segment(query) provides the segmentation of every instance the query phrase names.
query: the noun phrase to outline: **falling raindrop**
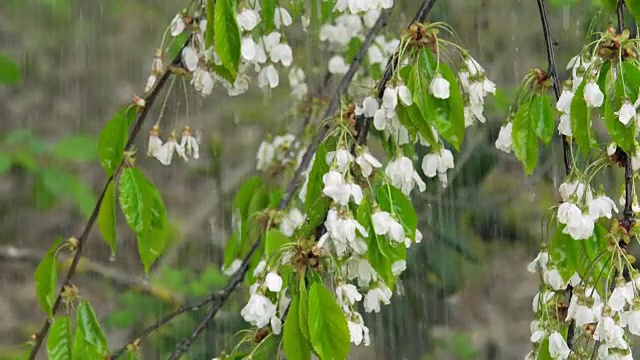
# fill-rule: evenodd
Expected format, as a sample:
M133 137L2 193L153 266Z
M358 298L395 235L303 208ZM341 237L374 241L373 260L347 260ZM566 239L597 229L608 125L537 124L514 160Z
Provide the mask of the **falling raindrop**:
M116 260L116 256L117 255L113 254L109 257L109 262L115 262Z
M146 273L143 275L142 282L144 285L148 285L149 281L149 275L150 274Z

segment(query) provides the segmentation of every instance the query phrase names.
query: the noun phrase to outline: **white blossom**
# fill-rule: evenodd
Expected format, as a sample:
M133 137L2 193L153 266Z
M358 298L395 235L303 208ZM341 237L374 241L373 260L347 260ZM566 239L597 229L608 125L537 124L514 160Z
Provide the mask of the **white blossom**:
M339 55L334 55L330 60L328 65L328 69L331 74L344 74L348 71L349 67L345 62L344 58L343 57Z
M186 161L188 161L183 147L177 143L176 135L172 133L169 137L167 141L156 151L152 155L164 165L169 166L173 158L174 153Z
M527 269L530 273L534 273L534 274L541 270L544 271L547 269L547 265L549 258L549 254L545 251L541 251L532 262L528 264Z
M327 165L332 166L335 162L335 167L338 172L342 173L350 164L354 159L350 152L345 149L340 149L333 151L327 152L326 157L326 161Z
M454 168L454 160L453 155L450 150L443 148L438 151L433 153L428 154L423 158L422 163L422 169L425 175L431 178L436 176L436 174L441 174L445 173L450 169Z
M252 9L245 9L237 15L237 20L242 30L247 31L252 31L259 22L260 20L260 16L258 12Z
M366 346L370 345L370 340L369 329L365 326L361 315L356 312L351 313L353 314L347 315L348 325L350 336L350 341L355 345L359 345L362 343Z
M181 148L183 148L186 156L191 156L195 159L199 159L199 147L198 140L192 135L191 130L189 126L185 126L182 131L181 143L180 144Z
M572 136L573 136L571 126L570 120L570 116L566 114L562 114L560 118L560 121L558 126L558 130L561 135Z
M568 358L571 351L568 346L563 336L559 332L555 331L549 337L549 352L551 356L554 360L563 359L563 360Z
M372 173L374 168L381 168L382 164L372 155L371 155L366 148L357 157L355 161L360 166L362 173L363 177L369 177Z
M161 148L163 144L162 140L159 138L160 132L159 126L158 125L154 125L150 131L149 135L148 144L148 149L147 154L148 156L152 156L161 149Z
M596 108L600 107L603 103L604 99L604 95L597 84L593 81L589 81L585 86L584 91L584 99L587 104L587 106L592 108Z
M241 311L241 316L249 323L259 328L263 327L270 323L272 317L276 316L276 307L268 298L261 294L252 294L248 303Z
M270 291L275 292L279 292L282 288L283 280L278 274L274 272L271 272L266 275L265 280L265 284L269 290Z
M214 79L210 72L206 70L206 69L202 67L198 67L194 73L191 82L195 89L197 91L203 96L207 96L211 94L214 86Z
M242 260L238 259L234 259L231 264L227 267L223 266L221 270L222 270L223 274L228 275L226 276L231 276L235 274L242 264Z
M589 210L589 215L593 221L594 221L601 217L605 217L609 219L612 217L612 211L617 213L618 211L614 201L605 195L601 195L589 202L588 206Z
M574 94L571 90L567 89L563 89L563 90L559 99L556 105L556 109L562 113L564 114L568 114L570 113L571 105L572 99L573 101Z
M372 220L375 232L378 235L389 235L390 240L397 242L402 242L405 238L405 234L403 226L397 221L388 212L382 211L376 211L372 216Z
M325 185L323 192L325 195L331 198L336 202L344 206L348 204L350 198L352 198L356 204L359 204L363 196L361 188L356 184L351 184L344 181L344 179L340 173L335 171L330 171L322 177Z
M366 294L364 300L364 306L365 312L371 313L372 312L380 313L381 305L382 304L388 305L392 296L392 292L385 284L379 283L377 287L370 289Z
M198 60L198 54L194 48L190 46L188 46L183 49L182 54L182 62L186 69L192 72L196 70L198 67L199 58Z
M429 88L434 97L441 99L448 99L450 95L450 83L439 74L437 74L433 79L431 83Z
M400 157L391 161L386 167L385 172L391 184L401 190L405 195L409 195L409 194L416 184L421 192L426 189L426 185L422 180L417 172L413 169L413 163L408 157Z
M292 208L282 220L280 224L280 230L284 235L289 237L293 235L295 230L299 228L303 224L305 220L305 216L296 208Z
M352 305L359 301L363 298L362 294L358 291L357 287L351 284L342 284L337 286L335 290L337 298L343 303L345 304L347 308Z
M271 64L261 70L258 76L258 82L260 89L268 85L271 88L276 88L279 84L279 75L274 65Z
M506 153L510 153L512 149L512 123L510 122L502 126L499 133L498 138L495 143L495 147L500 150Z
M628 125L630 121L636 117L636 108L627 100L625 100L622 105L620 109L614 113L618 118L621 123L625 125Z
M273 161L275 154L275 148L272 143L266 141L262 141L257 153L257 163L256 170L266 170L270 166Z
M179 35L184 31L185 27L185 23L184 23L182 15L178 14L172 19L170 26L171 35L175 37Z
M292 18L288 11L284 8L278 7L275 10L274 24L278 29L282 26L286 27L291 25L292 23Z

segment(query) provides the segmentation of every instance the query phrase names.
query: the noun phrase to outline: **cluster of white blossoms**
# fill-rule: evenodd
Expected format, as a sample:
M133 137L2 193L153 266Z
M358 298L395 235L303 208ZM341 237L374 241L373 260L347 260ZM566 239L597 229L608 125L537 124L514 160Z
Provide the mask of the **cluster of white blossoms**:
M279 7L275 9L274 18L275 31L265 35L255 30L261 21L261 8L259 2L254 1L242 6L237 17L237 21L242 38L241 43L241 59L234 83L229 82L210 68L215 65L223 65L213 46L206 48L204 38L207 23L207 19L201 19L197 16L189 16L185 13L177 14L172 21L169 28L171 35L175 37L190 29L192 34L190 42L181 52L182 66L191 74L191 83L201 95L206 96L211 93L216 83L222 84L230 96L235 96L248 91L251 71L257 73L257 81L260 88L268 87L274 88L281 84L277 65L287 68L293 63L293 53L291 48L284 40L281 30L293 24L293 20L287 9ZM166 70L162 60L162 50L158 50L152 63L151 74L148 79L146 88L147 92L154 86L158 79ZM301 69L297 68L294 72L290 72L290 82L293 94L300 98L306 94L305 76Z
M197 140L189 126L185 126L182 131L180 142L178 142L176 134L173 131L164 142L160 137L160 130L159 125L154 125L150 131L148 142L148 148L147 155L152 156L166 166L170 165L174 156L174 154L188 162L189 156L195 159L199 159L199 145Z
M609 219L612 217L612 212L619 212L614 201L602 193L594 197L591 187L587 184L575 181L577 182L566 182L560 185L559 191L563 201L558 208L557 219L559 223L566 225L562 233L568 234L575 240L587 239L593 235L594 225L597 220L602 217Z
M274 334L279 335L282 330L282 319L290 302L290 298L286 294L286 289L283 289L283 279L276 272L267 270L267 263L263 259L256 267L254 271L256 281L250 288L250 298L247 304L241 311L241 316L249 323L258 328L263 328L269 324Z
M257 162L256 169L260 171L267 171L272 165L285 166L296 161L297 156L302 155L302 152L298 153L298 143L293 134L284 134L286 135L277 136L271 141L263 140L257 152Z
M383 9L390 9L394 5L394 0L337 0L334 7L334 11L344 12L348 10L352 14L357 14L362 12L379 11Z
M358 177L367 178L373 176L373 171L383 166L365 147L356 149L356 158L344 147L339 145L336 150L327 153L325 160L330 169L323 177L324 186L323 194L331 199L332 203L324 223L326 230L314 248L325 256L337 257L344 264L338 277L340 281L336 289L336 297L344 312L347 319L352 343L358 345L362 343L366 345L370 344L369 331L357 309L357 303L362 301L365 312L379 312L382 305L389 304L392 295L391 291L364 256L368 249L366 240L370 235L364 226L357 221L349 209L349 203L360 204L363 198L363 192L360 186L353 181ZM398 246L409 247L414 241L419 243L422 239L421 233L417 231L414 239L408 238L403 227L393 214L380 210L376 206L370 220L376 235ZM411 184L415 183L414 175L419 179L413 171L411 160L404 158L407 162L399 160L393 160L386 169L392 169L387 181L392 182L392 176L399 182L407 182L404 178L404 174L396 164L400 161L403 169L408 166L411 170ZM406 270L406 261L400 260L391 265L396 276ZM405 190L414 185L405 184ZM346 281L355 281L357 285L347 283Z
M585 337L599 342L597 358L603 360L628 360L633 359L628 337L625 331L625 327L633 335L640 336L640 298L637 293L640 288L640 274L633 269L630 277L632 281L626 281L621 277L615 278L615 286L612 291L606 291L607 297L603 299L597 289L591 285L583 286L580 278L576 272L569 282L575 288L563 321L575 321L576 328L583 330ZM554 313L559 303L563 301L563 291L567 284L562 281L560 276L550 264L551 260L547 252L543 250L527 268L531 273L542 274L545 287L533 299L533 310L536 314L536 319L531 322L531 340L534 350L529 353L525 359L536 359L538 346L548 337L549 343L549 352L553 360L567 360L572 352L558 327L558 320L549 318L549 314Z
M462 90L465 95L465 106L464 110L465 126L472 126L477 120L481 123L485 123L484 110L484 100L490 93L495 95L496 89L496 84L487 78L484 69L474 58L467 55L462 68L458 73Z
M366 5L372 5L366 9L341 14L336 16L332 24L323 24L320 29L319 34L319 39L324 42L328 43L329 49L335 54L330 59L328 63L328 71L332 74L343 74L348 71L349 65L345 59L345 54L350 48L349 46L353 39L364 39L368 30L373 26L380 15L380 11L373 1L359 1ZM384 35L379 35L375 37L373 44L369 48L367 54L367 60L370 66L377 65L382 71L386 68L387 62L390 57L396 50L400 43L400 40L396 38L387 39ZM334 11L338 13L343 13L345 9L336 5ZM367 80L373 81L369 77Z

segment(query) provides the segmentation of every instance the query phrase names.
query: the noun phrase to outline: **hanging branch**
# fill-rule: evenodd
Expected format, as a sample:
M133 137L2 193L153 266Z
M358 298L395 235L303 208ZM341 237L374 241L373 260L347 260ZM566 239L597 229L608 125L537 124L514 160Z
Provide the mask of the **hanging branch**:
M382 79L380 81L377 86L377 95L378 99L382 99L387 83L391 80L398 62L398 54L396 51L389 60ZM357 145L364 145L366 141L371 124L373 118L365 118L363 115L359 120L357 125ZM424 0L408 27L408 28L414 23L423 23L431 10L435 4L436 0Z
M548 60L548 65L547 76L551 77L554 93L557 101L559 100L561 93L561 88L556 64L554 46L546 11L546 5L544 0L537 0L538 7L541 20L543 33L545 41ZM562 135L564 166L566 175L570 174L572 169L571 160L571 147L566 135ZM572 348L575 329L575 320L571 320L567 333L567 337L566 341L569 348ZM573 295L573 287L569 284L567 287L567 301L568 303Z
M328 118L336 112L339 106L341 97L345 94L354 76L361 65L366 55L369 48L378 32L385 26L392 8L382 12L374 25L369 31L359 49L348 70L343 77L322 118ZM193 342L206 327L224 304L229 295L233 292L239 283L243 280L245 275L248 270L250 258L260 245L262 240L258 239L252 247L249 254L244 260L239 270L235 273L233 278L225 288L221 297L212 307L202 320L194 329L189 337L183 339L169 359L174 360L178 359L182 353L186 352ZM302 174L307 168L318 147L325 137L330 127L325 125L314 138L304 154L300 164L288 185L285 193L277 208L278 211L286 208L299 187ZM426 3L435 0L425 0Z
M77 239L77 246L63 285L60 289L52 308L52 314L55 314L62 304L62 289L66 286L71 285L71 281L76 272L81 256L82 250L92 229L95 224L108 187L116 179L123 167L125 161L123 157L112 175L107 180L99 196L91 214L81 234ZM145 105L140 112L132 128L127 142L125 147L125 151L132 150L134 143L151 108L166 82L171 75L171 71L167 70L158 80L157 84L152 90L144 99ZM35 358L51 326L51 319L48 317L41 329L35 336L35 343L28 359L32 360ZM172 61L171 65L178 66L181 64L181 56L182 48L187 46L192 36L189 36L176 56Z

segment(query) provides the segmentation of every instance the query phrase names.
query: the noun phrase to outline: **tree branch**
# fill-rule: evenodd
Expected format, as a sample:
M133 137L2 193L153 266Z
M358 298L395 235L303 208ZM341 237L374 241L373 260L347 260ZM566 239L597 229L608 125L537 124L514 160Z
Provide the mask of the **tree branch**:
M547 74L551 77L555 96L557 101L560 98L562 89L561 88L556 64L553 39L552 38L546 11L546 5L544 0L537 0L538 7L541 20L543 33L545 41L548 60L548 67ZM571 157L571 147L566 135L562 135L564 166L566 175L570 174L572 170ZM575 320L572 320L569 325L566 342L569 348L572 348L575 329ZM567 287L567 301L568 303L573 295L573 287L569 284Z
M123 167L124 159L120 162L113 175L108 178L99 196L92 212L81 234L78 238L77 248L68 271L62 287L59 291L52 309L54 315L60 307L62 302L61 292L65 285L70 285L79 263L83 247L85 244L91 231L97 220L100 208L104 199L108 186L113 182ZM154 102L157 96L163 88L167 80L171 75L171 71L167 70L158 80L157 84L145 98L145 106L139 114L132 128L127 142L125 147L125 151L130 151ZM47 318L39 333L36 334L33 348L28 359L33 360L38 352L49 330L51 323L51 319ZM181 52L180 50L172 61L172 65L179 65L181 61ZM191 36L185 41L183 48L189 44Z
M391 80L398 62L398 54L396 51L389 60L382 79L380 81L377 86L377 95L378 99L382 99L387 83ZM436 0L424 0L415 15L412 21L408 26L408 29L414 22L423 23L431 10L435 4ZM373 118L362 117L357 129L358 131L357 141L358 145L364 145L366 141L371 124Z
M123 272L105 265L90 260L85 257L80 258L77 272L81 272L85 271L89 273L94 274L113 284L116 288L126 290L131 289L158 299L166 303L174 305L182 304L183 300L179 297L174 296L165 288L145 283ZM19 248L12 246L0 246L0 259L5 261L24 262L36 265L41 261L45 254L37 250L26 248Z

